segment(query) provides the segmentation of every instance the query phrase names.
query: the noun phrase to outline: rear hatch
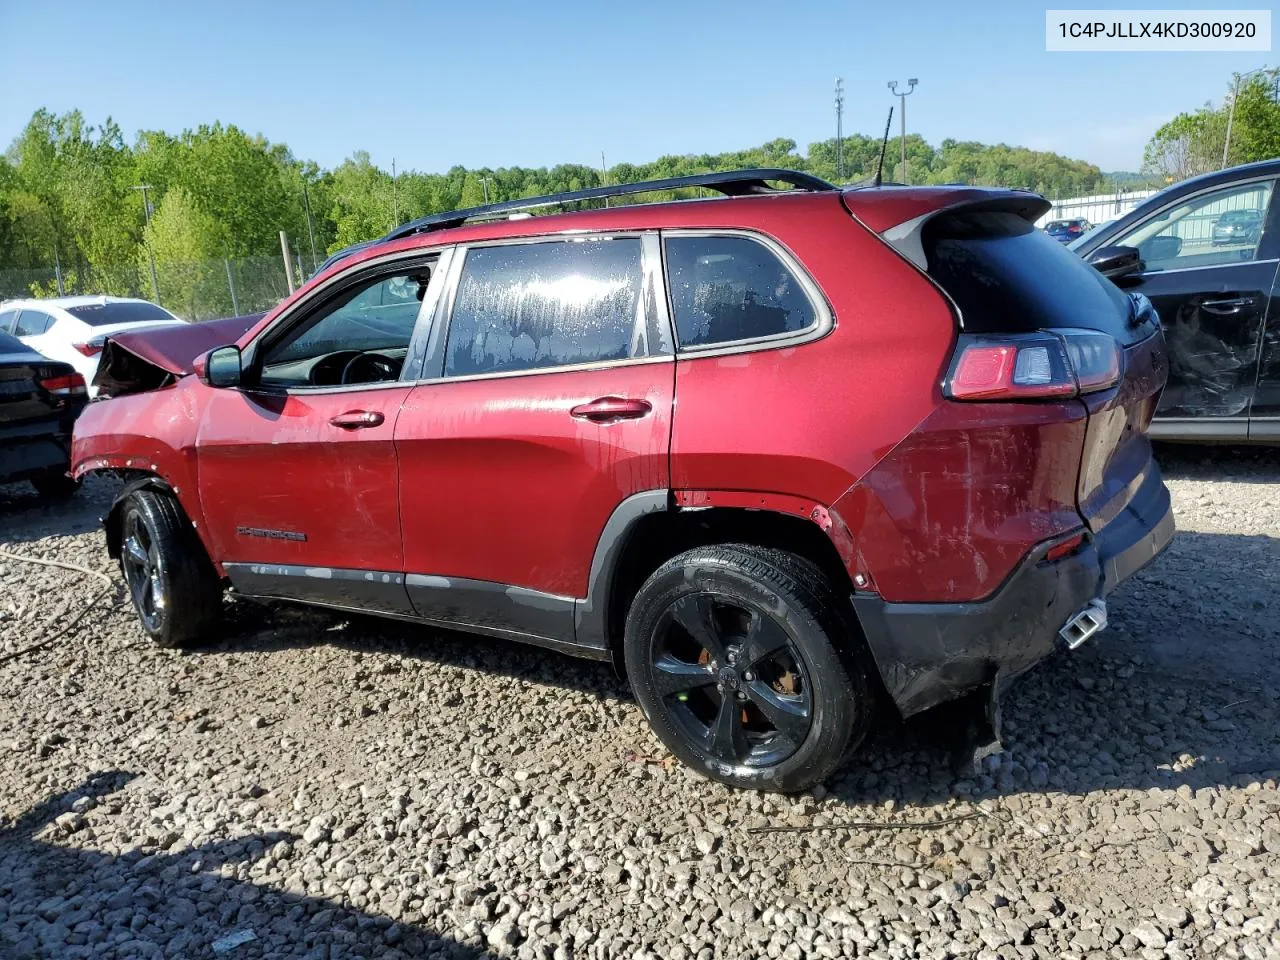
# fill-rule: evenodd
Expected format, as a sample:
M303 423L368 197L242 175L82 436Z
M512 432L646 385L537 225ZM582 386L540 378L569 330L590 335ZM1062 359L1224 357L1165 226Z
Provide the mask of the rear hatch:
M1038 213L1022 194L1007 198L966 203L918 220L910 234L900 230L896 245L919 264L956 304L960 329L959 355L966 343L1034 343L1039 335L1064 344L1066 394L1050 394L1052 350L1047 351L1043 393L1026 396L1076 395L1088 411L1088 422L1077 484L1077 507L1087 526L1095 535L1127 509L1144 514L1148 500L1158 510L1163 487L1146 432L1162 392L1168 367L1159 320L1146 297L1127 294L1032 224ZM1028 362L1029 383L1037 383L1035 364Z

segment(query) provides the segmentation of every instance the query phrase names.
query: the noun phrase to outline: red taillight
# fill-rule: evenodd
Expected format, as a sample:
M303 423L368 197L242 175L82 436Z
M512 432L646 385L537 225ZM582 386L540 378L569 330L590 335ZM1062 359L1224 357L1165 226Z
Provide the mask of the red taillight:
M86 383L82 375L78 373L73 373L68 375L46 378L38 380L41 387L48 392L56 396L64 396L87 395Z
M87 342L74 344L75 349L84 356L94 356L100 353L103 349L104 339L97 339Z
M962 335L949 373L943 386L945 395L952 399L969 401L1067 398L1109 387L1119 381L1120 355L1117 341L1105 334L1074 330L1055 330L1035 334L991 335Z

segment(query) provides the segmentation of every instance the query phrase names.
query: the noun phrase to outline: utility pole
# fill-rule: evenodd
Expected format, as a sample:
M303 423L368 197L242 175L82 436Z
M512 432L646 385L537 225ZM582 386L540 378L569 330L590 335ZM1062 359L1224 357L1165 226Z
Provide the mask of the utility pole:
M842 118L844 98L843 79L838 76L835 81L835 100L837 135L836 140L836 182L841 182L844 176L843 163L843 151Z
M489 192L487 184L493 178L487 177L481 177L476 179L478 179L482 186L485 205L489 204Z
M397 179L395 158L392 158L392 189L393 211L393 228L399 225L400 221L398 214Z
M153 250L149 241L144 239L148 251L150 272L153 289L153 296L156 303L160 302L157 273ZM148 228L151 223L151 207L148 196L147 191L155 188L150 185L140 184L131 188L141 192L144 209L145 224Z
M888 87L893 95L900 96L900 140L901 148L902 180L904 184L909 182L907 163L906 138L905 107L905 97L912 93L918 82L917 78L911 78L907 80L908 88L904 91L897 90L898 82L894 81L889 82Z
M604 152L602 149L601 154L601 185L606 187L608 178ZM605 208L609 208L609 197L604 197L604 204Z
M295 287L292 258L286 231L280 230L279 235L288 291L291 296L295 292Z
M309 197L307 183L303 178L303 193L305 212L306 212L311 255L313 263L313 273L318 267L318 262L314 234L312 212L309 203Z

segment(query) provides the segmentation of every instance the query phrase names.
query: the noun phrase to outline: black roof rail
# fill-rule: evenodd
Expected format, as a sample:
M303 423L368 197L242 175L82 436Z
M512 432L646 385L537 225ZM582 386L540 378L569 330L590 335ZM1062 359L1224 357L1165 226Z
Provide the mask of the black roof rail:
M471 208L429 215L406 223L396 228L381 239L387 241L418 233L455 227L475 218L577 202L657 191L694 187L704 187L729 196L786 192L769 186L768 181L783 182L798 190L809 191L837 190L836 186L818 177L806 173L777 168L755 168L749 169L700 174L633 183L603 186L538 197L523 198L493 203Z

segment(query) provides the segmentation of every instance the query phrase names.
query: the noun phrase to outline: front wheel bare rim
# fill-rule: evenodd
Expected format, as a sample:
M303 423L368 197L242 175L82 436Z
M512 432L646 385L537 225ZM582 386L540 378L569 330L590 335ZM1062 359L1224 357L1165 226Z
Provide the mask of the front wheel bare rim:
M812 690L804 663L790 635L772 615L713 593L683 595L672 603L660 616L651 650L651 675L654 692L662 709L692 743L722 763L734 767L764 767L778 764L795 753L808 736L813 716Z
M135 512L128 515L121 551L123 573L139 616L148 630L154 632L160 628L167 608L167 600L159 552L152 535L139 514Z

